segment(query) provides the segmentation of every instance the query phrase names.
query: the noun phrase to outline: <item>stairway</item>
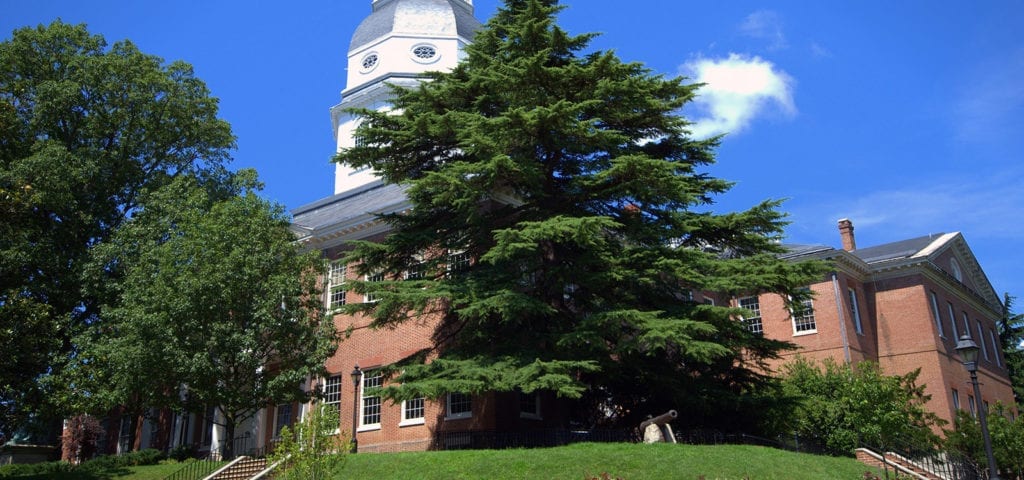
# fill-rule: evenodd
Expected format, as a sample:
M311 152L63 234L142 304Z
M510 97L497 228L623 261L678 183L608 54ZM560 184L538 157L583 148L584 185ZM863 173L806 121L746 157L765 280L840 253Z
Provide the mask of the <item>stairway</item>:
M247 480L264 470L267 466L267 462L265 458L243 458L212 478L212 480Z

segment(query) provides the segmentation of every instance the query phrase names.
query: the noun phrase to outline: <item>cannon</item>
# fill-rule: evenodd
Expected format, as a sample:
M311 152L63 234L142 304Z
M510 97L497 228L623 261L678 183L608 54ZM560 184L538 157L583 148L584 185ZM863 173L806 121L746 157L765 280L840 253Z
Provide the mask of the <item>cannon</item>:
M667 412L654 418L649 418L640 424L640 429L645 443L650 443L667 442L676 443L675 437L669 424L673 419L677 418L678 414L676 410L670 410Z

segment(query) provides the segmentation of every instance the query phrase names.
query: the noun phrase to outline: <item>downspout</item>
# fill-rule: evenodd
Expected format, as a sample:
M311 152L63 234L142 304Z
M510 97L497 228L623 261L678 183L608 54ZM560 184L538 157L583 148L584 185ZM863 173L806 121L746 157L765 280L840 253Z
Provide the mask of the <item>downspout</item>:
M847 364L851 363L851 356L845 320L843 304L836 273L832 272L831 274L839 322L845 362Z

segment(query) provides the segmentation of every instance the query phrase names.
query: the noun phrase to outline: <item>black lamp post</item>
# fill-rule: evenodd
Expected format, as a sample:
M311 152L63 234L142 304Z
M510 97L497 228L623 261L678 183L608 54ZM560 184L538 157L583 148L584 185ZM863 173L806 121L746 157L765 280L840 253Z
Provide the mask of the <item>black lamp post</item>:
M965 334L960 337L955 350L960 354L962 362L970 374L977 408L979 415L981 427L988 464L989 474L989 480L1000 480L998 473L998 468L994 458L990 434L987 423L987 414L981 394L977 374L978 365L977 361L979 349L978 345L974 342L968 334Z
M359 366L355 365L354 369L351 373L351 376L354 389L353 400L352 427L352 442L351 453L357 453L358 451L357 431L359 410L359 385L361 381L362 373Z

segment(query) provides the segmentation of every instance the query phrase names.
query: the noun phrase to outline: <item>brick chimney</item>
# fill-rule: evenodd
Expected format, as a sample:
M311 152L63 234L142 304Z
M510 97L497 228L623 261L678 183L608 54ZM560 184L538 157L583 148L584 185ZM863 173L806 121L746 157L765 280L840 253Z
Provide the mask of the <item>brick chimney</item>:
M838 225L842 243L843 250L848 251L852 251L856 250L856 245L854 233L854 227L851 220L845 218L838 221Z

